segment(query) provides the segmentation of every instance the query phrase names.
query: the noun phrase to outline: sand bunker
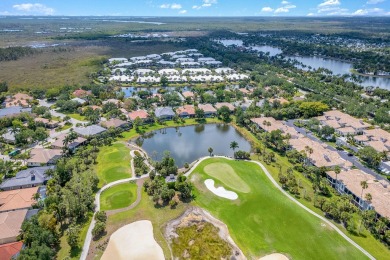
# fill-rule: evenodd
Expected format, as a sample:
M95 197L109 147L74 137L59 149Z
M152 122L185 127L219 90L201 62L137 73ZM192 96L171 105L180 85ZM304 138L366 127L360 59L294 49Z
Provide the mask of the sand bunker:
M258 260L289 260L289 258L282 254L278 253L274 253L274 254L267 255L263 257L262 257Z
M163 251L159 244L155 241L153 233L153 227L151 222L146 220L141 220L125 226L119 229L111 235L108 245L101 259L104 260L113 260L111 259L119 260L123 259L124 260L142 260L146 259L155 260L164 260L164 256Z
M204 181L204 182L206 186L211 192L220 197L222 197L231 200L235 200L239 197L238 196L235 192L226 190L224 187L221 187L215 188L214 184L215 184L214 180L210 179L208 179Z

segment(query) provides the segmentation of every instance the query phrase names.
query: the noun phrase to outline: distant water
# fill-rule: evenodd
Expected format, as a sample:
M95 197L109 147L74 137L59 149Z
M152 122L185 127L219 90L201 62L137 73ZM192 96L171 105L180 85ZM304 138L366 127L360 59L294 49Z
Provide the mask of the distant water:
M307 66L307 67L301 69L307 70L309 69L308 66L312 67L312 69L317 69L321 67L328 69L336 75L351 74L351 70L354 66L350 63L338 60L319 57L312 57L290 56L286 57L289 58L294 59L302 63ZM357 83L364 87L372 86L390 90L390 78L377 77L369 76L359 76L358 78L363 81L361 83Z
M230 40L219 40L215 41L218 42L222 44L226 47L235 45L240 47L243 46L243 41L241 40L234 40L228 39Z
M248 48L255 51L267 53L268 52L270 56L275 56L282 53L282 50L279 48L274 47L265 45L263 46L252 46Z

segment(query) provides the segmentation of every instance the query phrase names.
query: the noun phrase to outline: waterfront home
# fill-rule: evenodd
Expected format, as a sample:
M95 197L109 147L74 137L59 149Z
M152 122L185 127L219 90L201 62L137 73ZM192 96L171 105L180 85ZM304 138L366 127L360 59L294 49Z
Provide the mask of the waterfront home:
M204 111L205 117L213 117L217 114L217 110L210 104L200 104L199 103L198 108Z
M159 107L155 109L155 116L160 119L163 120L168 120L172 119L175 115L175 114L172 108L170 107Z
M180 107L179 106L176 110L176 114L177 113L179 117L186 118L194 117L195 115L195 107L192 105L185 105Z

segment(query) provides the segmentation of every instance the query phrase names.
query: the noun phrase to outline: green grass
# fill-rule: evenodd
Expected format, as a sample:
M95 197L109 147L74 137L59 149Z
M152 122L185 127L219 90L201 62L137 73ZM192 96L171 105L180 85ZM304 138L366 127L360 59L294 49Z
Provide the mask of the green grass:
M95 169L99 180L98 188L99 188L109 183L117 180L124 179L131 177L131 173L130 162L131 159L130 154L130 150L122 143L117 142L110 146L101 147L97 159L98 164Z
M179 203L179 204L174 210L169 207L155 207L155 206L151 198L147 195L145 191L142 191L141 196L141 200L139 204L133 209L129 210L109 216L107 222L107 235L102 238L96 242L92 242L92 246L96 248L99 244L109 237L113 232L127 224L137 221L142 220L149 220L153 223L153 228L154 236L156 240L162 248L166 259L170 259L171 254L167 243L164 237L165 227L166 223L182 215L187 208L188 204ZM97 250L96 255L98 256L94 259L98 259L104 251Z
M101 210L104 211L122 208L126 207L132 204L136 200L137 192L137 185L134 183L124 183L112 187L102 192L100 199Z
M81 114L73 113L71 114L65 114L72 118L77 120L84 121L85 121L85 116L79 115Z
M364 255L340 236L337 232L326 226L321 225L322 221L307 212L293 203L277 189L273 185L257 165L249 162L227 160L218 158L203 161L194 171L191 177L194 181L197 189L196 196L196 204L206 209L226 224L229 228L231 235L238 245L248 257L257 257L274 252L283 253L294 259L367 259ZM239 197L238 201L230 201L216 196L205 188L203 181L210 177L203 169L210 163L222 163L227 164L252 188L250 193L238 193Z
M216 179L216 182L220 181L221 182L227 186L237 191L245 193L249 193L250 191L250 187L241 179L230 165L223 163L212 163L207 165L204 169L205 173L206 173L210 176Z
M145 124L144 126L140 127L141 130L145 132L149 132L165 128L172 127L179 127L184 126L195 125L200 124L194 119L185 119L185 123L176 123L173 121L165 121L164 124ZM132 129L123 133L122 134L122 138L118 139L121 140L128 140L136 137L140 135L133 127ZM222 121L217 118L207 118L205 122L206 123L221 123Z
M60 250L58 251L56 259L60 260L65 259L75 259L73 260L79 259L81 252L82 247L84 243L89 226L92 219L92 213L89 213L88 220L81 226L80 237L79 246L76 248L71 249L67 242L67 236L65 233L60 239Z

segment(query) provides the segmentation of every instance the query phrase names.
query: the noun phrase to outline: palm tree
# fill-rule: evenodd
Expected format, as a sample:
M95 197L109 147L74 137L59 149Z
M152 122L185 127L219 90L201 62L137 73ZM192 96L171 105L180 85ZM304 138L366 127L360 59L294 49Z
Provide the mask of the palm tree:
M368 184L367 181L361 181L360 184L362 188L361 197L359 198L363 199L363 193L364 189L367 189L368 188Z
M370 203L372 200L372 195L370 193L366 193L365 196L366 201Z
M340 166L336 165L334 169L334 171L336 175L336 185L337 187L338 175L339 173L340 175L341 170Z
M41 197L40 193L38 192L36 193L34 193L32 197L33 200L38 201Z
M210 148L209 146L208 151L210 155L211 158L213 152L213 148L211 146Z
M232 141L230 144L230 148L234 150L233 151L234 153L235 149L239 148L239 146L237 142L236 141Z

